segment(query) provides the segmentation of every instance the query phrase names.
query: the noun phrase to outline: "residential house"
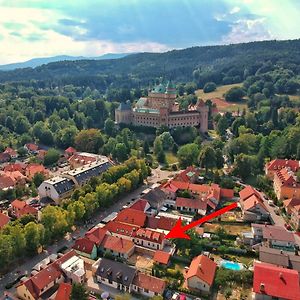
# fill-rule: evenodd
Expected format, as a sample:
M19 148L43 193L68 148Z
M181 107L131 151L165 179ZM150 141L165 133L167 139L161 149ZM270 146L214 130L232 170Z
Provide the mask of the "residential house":
M290 248L294 248L294 247L296 243L294 233L290 231L287 231L284 227L264 224L252 224L252 229L253 237L254 241L253 244L260 243L262 242L270 247L275 248L283 248L281 249Z
M159 278L154 277L144 273L138 272L134 278L132 285L132 288L135 292L144 296L151 297L158 295L162 296L165 290L166 286L166 282L163 280Z
M23 282L20 283L17 287L17 294L20 299L25 300L36 300L41 299L41 296L57 284L61 283L65 280L64 274L60 267L64 262L68 260L75 255L75 251L70 251L51 263Z
M4 190L13 189L16 185L16 181L11 177L4 174L0 175L0 190Z
M11 171L13 172L8 171L5 171L1 172L4 176L9 177L15 182L15 185L21 186L26 184L26 176L25 176L19 171Z
M115 219L115 221L128 224L135 225L142 227L145 225L146 219L146 215L145 213L135 209L131 208L126 208L120 211Z
M28 164L25 170L26 177L30 180L32 180L35 175L35 174L40 173L44 175L44 177L48 177L49 173L49 172L43 165L39 164Z
M73 155L77 153L77 150L76 149L72 147L68 147L64 152L66 158L69 158Z
M150 205L158 211L159 211L164 204L164 203L166 199L166 195L163 190L160 189L160 187L156 187L152 189L147 193L142 196L142 198L148 201Z
M297 205L293 207L291 211L291 216L290 223L293 227L294 229L298 231L300 228L300 205Z
M278 199L283 200L283 199L296 198L300 198L300 184L297 180L297 178L293 172L285 168L283 169L278 171L274 173L274 179L273 183L274 191Z
M10 157L9 153L5 153L4 152L0 153L0 163L2 163L9 162L11 159L11 155Z
M300 260L299 251L295 249L295 253L294 253L290 251L285 251L268 247L264 246L260 246L259 249L259 261L267 263L272 264L277 266L296 270L300 273Z
M135 209L136 210L144 212L142 213L146 213L146 212L150 207L150 205L148 201L144 199L138 199L137 201L133 202L130 206L131 209Z
M137 245L153 249L162 250L164 247L166 243L165 234L161 233L162 232L154 231L146 228L140 228L136 230L138 231L133 231L132 236L133 238L133 242Z
M84 260L78 256L74 255L60 265L60 268L71 282L74 283L84 283L86 279L85 264Z
M112 287L117 289L121 291L131 293L133 286L133 282L136 272L134 268L122 263L103 258L102 258L97 269L96 274L96 278L98 282Z
M24 201L21 201L17 199L12 202L11 203L11 213L14 217L19 218L25 215L30 214L37 218L38 216L38 210L35 208L29 205Z
M147 216L146 225L145 227L148 228L153 229L166 234L175 226L176 220L176 219L163 216L157 217L159 216Z
M4 172L11 172L18 171L24 175L25 173L25 169L27 165L27 164L19 162L17 163L10 163L6 165L3 169Z
M182 171L178 174L174 176L174 180L177 181L192 183L195 183L198 179L200 173L199 170L192 166L189 167L188 167L183 171Z
M7 224L9 223L10 219L8 216L1 212L0 213L0 230Z
M260 198L254 193L253 195L244 200L240 200L240 205L242 212L242 217L244 221L252 222L259 221L268 220L270 215L269 212L262 199Z
M171 254L167 252L159 250L156 250L153 258L154 262L158 264L164 265L168 265L171 257Z
M96 154L83 152L78 152L74 151L76 152L71 156L70 156L68 160L72 169L73 169L84 166L85 165L97 162L99 160L101 160L101 158L106 158L104 157Z
M68 283L64 283L64 282L60 284L55 297L54 300L70 300L71 293L72 289L72 285Z
M11 159L16 159L18 157L18 153L13 149L9 147L7 147L4 152L4 153L8 153L10 155Z
M258 199L259 197L260 199L262 198L260 193L254 188L253 187L248 185L239 192L240 201L244 201L250 197L254 195L256 195Z
M283 205L285 209L286 213L290 215L292 211L292 208L298 205L300 205L300 198L289 198L291 199L287 199L283 201Z
M265 165L265 172L267 177L271 179L273 179L276 172L283 169L288 169L294 172L297 172L300 168L300 161L295 160L281 159L274 159Z
M135 244L131 241L127 239L116 237L117 236L106 235L101 244L101 248L102 248L104 252L108 252L115 256L120 257L127 259L134 253L135 248Z
M93 228L87 232L86 231L85 237L94 243L95 243L99 249L102 243L102 242L106 236L107 230L103 228L99 227L95 227Z
M255 262L254 265L253 290L253 299L258 300L272 299L291 300L296 300L300 299L299 273L297 271L275 266L270 264L259 262Z
M97 248L96 244L87 238L85 237L81 238L78 238L72 248L78 253L78 254L91 259L96 259L97 257Z
M37 152L36 158L40 160L40 161L44 161L44 159L47 153L47 150L41 149L40 148Z
M38 145L37 145L33 143L28 143L24 145L24 148L29 152L27 153L33 154L37 154L38 149L39 149Z
M177 196L175 205L177 210L190 212L192 213L199 214L204 216L206 214L207 208L207 202L202 200L198 198L188 198L178 197Z
M188 270L185 275L186 284L187 288L199 290L208 293L213 285L215 275L217 267L217 264L205 255L199 255L193 259L190 265Z

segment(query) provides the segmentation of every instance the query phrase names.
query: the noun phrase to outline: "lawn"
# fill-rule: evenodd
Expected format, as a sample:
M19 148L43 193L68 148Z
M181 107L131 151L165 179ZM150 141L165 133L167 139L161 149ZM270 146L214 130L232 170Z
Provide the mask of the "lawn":
M178 159L177 158L174 154L175 153L170 152L166 152L166 159L168 164L170 165L178 163Z
M229 85L225 85L217 87L218 88L214 91L209 93L204 93L202 89L197 90L196 93L197 96L205 101L211 99L212 99L212 102L216 104L217 108L222 112L230 111L231 112L236 111L239 109L241 111L245 108L247 108L246 102L236 103L226 102L224 99L224 95L227 91L233 87L239 87L242 85L240 84L231 84Z
M223 225L216 224L206 223L205 222L204 227L205 232L215 232L219 226L226 230L227 233L230 234L234 235L238 235L242 232L244 232L251 231L251 227L250 225L242 224L221 224Z

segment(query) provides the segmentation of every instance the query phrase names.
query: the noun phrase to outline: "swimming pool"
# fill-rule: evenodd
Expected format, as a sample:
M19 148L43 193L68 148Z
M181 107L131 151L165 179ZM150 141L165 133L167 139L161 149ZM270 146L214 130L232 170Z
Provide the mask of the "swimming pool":
M227 269L238 271L242 270L244 268L242 264L240 263L233 262L231 261L230 261L225 260L221 261L221 267L223 267Z

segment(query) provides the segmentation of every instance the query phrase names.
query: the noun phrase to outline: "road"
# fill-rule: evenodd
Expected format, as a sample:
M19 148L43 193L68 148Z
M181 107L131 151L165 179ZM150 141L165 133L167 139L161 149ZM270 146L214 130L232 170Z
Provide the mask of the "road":
M77 228L73 236L82 237L87 232L90 227L99 223L106 217L110 214L115 211L119 211L126 203L130 201L134 198L138 198L143 190L150 186L150 185L158 182L163 179L167 178L176 172L163 171L158 168L153 170L152 171L152 175L148 177L148 184L145 184L129 194L124 197L118 202L109 208L104 212L100 212L91 219L92 224L85 225ZM0 281L0 295L2 295L5 290L5 285L17 278L20 275L16 272L20 271L23 273L28 272L29 275L33 267L39 262L51 254L55 253L64 246L71 247L74 242L71 238L67 239L65 238L50 246L41 253L29 259L21 265L20 265L9 273L4 276ZM16 288L11 288L10 292L14 292Z

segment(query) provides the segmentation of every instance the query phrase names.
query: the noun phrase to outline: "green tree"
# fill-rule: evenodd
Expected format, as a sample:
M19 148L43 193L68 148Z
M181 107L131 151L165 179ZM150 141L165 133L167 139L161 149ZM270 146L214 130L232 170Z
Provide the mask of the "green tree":
M30 222L24 226L24 234L26 242L26 249L28 254L33 255L38 252L37 251L38 247L41 246L43 239L43 231L44 229L42 225L41 224L37 224L34 222Z
M192 144L187 144L183 146L180 147L177 153L178 158L180 166L183 168L193 165L197 163L197 158L199 154L199 147L197 144L191 143Z
M248 178L249 176L253 175L256 167L256 162L257 164L255 157L242 153L238 155L237 156L234 163L234 173L239 176L244 180Z
M117 143L114 150L113 151L113 157L117 159L119 162L123 162L128 158L128 154L127 152L128 150L125 144L123 143Z
M163 163L166 161L165 153L164 152L162 142L160 138L158 137L157 136L154 142L154 154L156 155L158 162Z
M0 269L3 270L4 270L11 261L13 257L13 242L10 236L8 235L0 234Z
M163 133L159 136L159 137L162 143L162 146L164 150L168 150L172 149L172 148L174 144L174 140L170 133L169 132L165 132Z
M213 82L208 82L204 85L203 90L203 92L206 93L212 92L212 91L216 90L216 84Z
M53 148L52 148L48 150L44 158L44 164L47 166L53 165L53 164L57 163L60 157L60 155L59 151Z
M30 123L29 123L27 118L24 116L20 116L16 118L15 125L15 130L18 134L22 134L28 132L30 127Z
M70 300L88 300L88 295L89 295L84 284L78 283L73 283L71 293Z
M143 150L145 155L148 154L149 154L150 150L149 143L147 139L145 140L144 141L143 146Z
M75 217L75 220L79 220L78 221L82 220L86 212L84 203L80 201L74 201L68 205L67 210L73 212Z
M39 173L35 173L35 175L34 175L32 180L35 186L35 187L39 187L41 184L45 179L45 177L43 173L37 172Z
M217 123L217 127L216 128L217 132L220 136L224 136L226 132L226 130L229 126L228 121L225 115L224 115L220 117Z
M109 118L107 119L106 120L104 124L104 132L109 136L114 136L115 134L115 125L113 120Z
M96 129L86 129L88 130L83 130L78 133L75 138L75 148L80 151L84 151L94 153L98 153L100 148L104 145L104 141L101 133L100 130Z
M225 100L229 102L238 102L242 100L245 95L245 91L242 88L238 87L234 87L230 89L225 93Z
M215 152L213 148L209 146L207 146L201 150L199 156L199 160L198 158L201 167L205 167L207 173L208 168L209 169L211 169L215 167L216 165L216 156Z

